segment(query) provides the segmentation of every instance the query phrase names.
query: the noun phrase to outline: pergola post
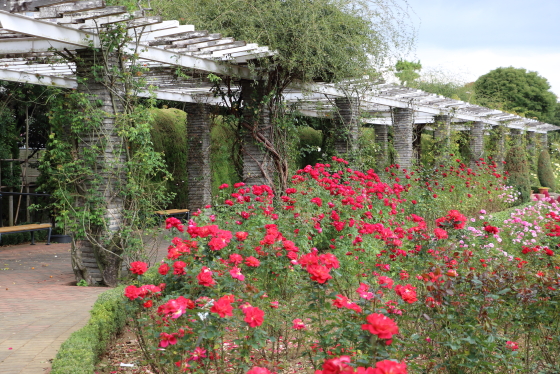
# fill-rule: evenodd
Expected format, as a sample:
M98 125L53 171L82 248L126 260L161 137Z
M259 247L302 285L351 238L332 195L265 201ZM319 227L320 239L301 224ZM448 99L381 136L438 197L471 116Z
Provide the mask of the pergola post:
M450 126L451 120L451 116L447 115L435 115L434 118L434 140L436 144L435 151L434 159L435 163L439 163L444 160L445 155L449 149L451 142L451 130Z
M498 170L503 170L504 160L505 162L506 145L505 141L508 129L504 125L500 125L495 128L496 140L497 141L496 152L494 159L498 167Z
M447 115L435 115L434 118L434 138L438 145L448 148L450 145L450 140L451 136L450 131L451 116Z
M274 142L269 106L263 102L265 94L265 82L261 81L241 80L241 89L244 130L245 132L243 142L243 181L248 185L268 185L273 186L275 181L275 166L272 157L266 147L265 142L273 146Z
M210 134L210 106L206 104L196 103L186 103L185 108L187 115L188 158L187 164L188 180L188 194L189 209L193 211L200 209L211 203L211 181L210 146L211 145Z
M542 132L540 141L541 145L541 148L545 150L548 150L548 138L547 133L543 133Z
M521 146L523 142L522 135L522 131L518 129L510 129L510 133L513 145L516 146Z
M123 139L118 135L115 122L115 116L124 110L119 100L114 101L109 88L119 91L119 87L112 86L107 77L102 81L95 77L93 66L102 64L102 53L90 49L76 50L77 56L76 73L78 77L78 92L88 94L93 105L106 113L98 130L84 135L78 146L78 153L95 146L104 148L97 157L96 176L102 177L102 182L95 185L96 191L104 198L105 218L106 224L102 227L88 228L88 235L100 242L113 242L117 240L116 235L121 228L123 217L124 203L118 192L118 186L124 177L122 170L126 157L122 149ZM109 250L98 248L91 242L95 240L82 240L73 242L72 255L72 266L77 280L83 279L90 284L101 282L111 286L116 285L120 274L121 255L122 249L117 245L110 245ZM117 66L119 62L117 56L113 54L108 56L105 62L109 67ZM92 184L86 181L86 195ZM84 204L84 200L77 203Z
M413 124L413 109L409 108L393 108L393 129L394 133L393 140L393 144L396 154L395 163L399 164L401 168L409 170L412 166L413 148L412 144Z
M470 140L471 166L473 166L478 160L484 156L484 122L480 121L475 121L472 125L470 132Z
M380 149L379 153L377 155L377 163L378 167L382 167L388 163L388 129L386 125L380 125L376 124L373 125L375 133L375 141Z
M335 128L334 135L335 135L334 144L335 151L340 155L343 155L354 152L357 148L359 131L358 121L359 117L359 102L357 98L351 97L343 97L341 98L336 98L335 103L337 110L337 116L334 124Z

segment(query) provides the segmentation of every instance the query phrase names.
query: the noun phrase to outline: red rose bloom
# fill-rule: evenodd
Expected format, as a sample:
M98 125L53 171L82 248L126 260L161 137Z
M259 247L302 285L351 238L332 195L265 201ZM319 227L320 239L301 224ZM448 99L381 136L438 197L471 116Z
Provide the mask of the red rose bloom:
M164 275L165 275L169 272L170 268L168 264L166 263L162 263L158 269L159 274Z
M185 272L186 263L182 261L176 261L173 265L175 275L183 275L187 272Z
M362 324L362 330L367 330L372 334L377 335L381 339L392 339L392 336L399 333L399 329L395 322L391 319L381 314L374 313L367 316L367 320L368 324Z
M417 301L416 287L413 286L409 284L405 285L407 286L397 285L395 288L396 293L406 302L411 304Z
M129 265L131 266L130 271L135 274L140 275L144 274L147 270L148 269L148 265L144 262L138 261L134 262L133 262Z
M246 374L275 374L266 368L260 367L253 367L253 368L249 370Z
M211 287L216 284L215 280L212 277L212 271L208 268L204 266L201 270L199 274L197 276L199 286L200 285L206 286L207 287Z
M307 268L308 273L311 275L310 278L315 281L319 283L323 284L328 280L332 278L333 277L329 274L329 270L327 267L319 265L314 264L310 264Z
M354 368L348 364L351 360L349 356L343 356L339 357L326 360L323 364L323 371L316 371L315 374L337 374L350 373L354 373Z
M243 241L248 237L248 233L246 232L236 232L235 236L238 241Z
M250 256L245 258L245 265L251 267L256 267L260 266L260 261L256 258L252 256Z
M124 296L130 299L130 300L134 300L140 296L140 289L137 287L133 285L131 285L126 287L124 292Z
M261 325L264 321L264 311L263 311L257 307L248 306L243 309L243 311L245 315L245 322L247 322L250 327L256 327Z
M406 363L400 363L395 361L387 360L382 360L384 361L377 362L375 367L372 372L372 374L407 374L407 370Z
M227 295L222 297L216 301L214 303L210 310L212 312L218 314L221 318L225 318L227 316L233 316L232 312L234 308L230 305L233 300L233 296Z
M445 239L449 238L447 233L444 229L440 228L435 228L434 230L434 234L438 240Z

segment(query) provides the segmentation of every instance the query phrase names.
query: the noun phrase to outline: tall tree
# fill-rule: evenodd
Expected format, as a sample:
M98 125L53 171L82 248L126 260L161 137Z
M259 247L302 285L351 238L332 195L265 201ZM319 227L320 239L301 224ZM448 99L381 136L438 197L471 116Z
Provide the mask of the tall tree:
M557 107L557 98L555 94L550 91L551 87L546 78L543 77L534 72L522 68L506 67L508 68L500 67L478 78L475 84L476 100L478 104L515 113L530 118L535 118L541 121L550 123L555 121Z
M400 0L258 0L246 1L224 0L151 0L151 6L166 19L178 19L199 29L208 30L249 42L267 46L278 52L274 57L269 67L278 67L272 71L281 77L280 88L288 80L297 79L305 81L316 80L334 81L349 78L361 77L372 72L374 65L387 56L394 47L405 49L412 45L414 32L409 25L406 9L400 6Z
M410 86L416 79L420 77L420 74L418 73L422 68L420 61L416 62L404 60L400 60L396 63L395 68L396 72L395 75L400 81L401 85Z

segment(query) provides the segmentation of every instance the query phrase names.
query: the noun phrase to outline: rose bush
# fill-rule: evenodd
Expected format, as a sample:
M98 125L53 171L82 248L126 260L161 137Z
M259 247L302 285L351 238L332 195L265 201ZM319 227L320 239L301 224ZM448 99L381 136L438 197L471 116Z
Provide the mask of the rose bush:
M508 190L504 177L496 172L495 165L481 161L479 168L470 169L460 162L440 172L461 180L451 186L426 175L419 177L393 166L383 178L372 170L365 172L350 169L344 159L334 158L333 165L319 164L301 169L292 177L291 186L276 198L269 186L246 186L239 182L223 206L196 212L187 226L169 219L166 227L174 233L166 260L157 266L162 284L145 286L142 265L132 267L138 281L124 290L144 351L155 373L281 373L293 359L318 373L474 373L553 372L560 341L560 331L556 322L559 278L555 252L560 225L558 206L543 203L531 221L513 218L500 226L490 220L467 195L483 195L491 208L503 208L507 203L500 196ZM430 204L430 212L440 212L429 222L419 214Z

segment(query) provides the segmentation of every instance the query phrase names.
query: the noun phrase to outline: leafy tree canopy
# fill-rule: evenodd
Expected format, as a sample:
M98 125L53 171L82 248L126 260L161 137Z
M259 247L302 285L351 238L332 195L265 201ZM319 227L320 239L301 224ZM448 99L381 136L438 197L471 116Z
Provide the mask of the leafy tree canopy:
M166 19L178 19L187 24L193 24L197 29L215 32L241 40L267 46L278 52L270 65L284 78L308 81L317 80L332 81L372 74L377 63L395 49L409 49L413 40L413 32L407 23L408 17L406 10L400 6L399 0L254 0L250 1L228 0L151 0L152 8Z
M538 120L550 123L554 122L557 106L557 99L555 94L550 91L550 85L546 79L534 72L522 68L506 67L508 68L500 67L478 78L475 84L476 99L478 104L492 108L500 109L522 115L528 118L537 118Z
M396 63L395 68L396 72L395 75L400 81L402 85L408 86L418 78L420 77L420 74L418 73L422 68L420 61L416 62L408 61L404 60L400 60Z

